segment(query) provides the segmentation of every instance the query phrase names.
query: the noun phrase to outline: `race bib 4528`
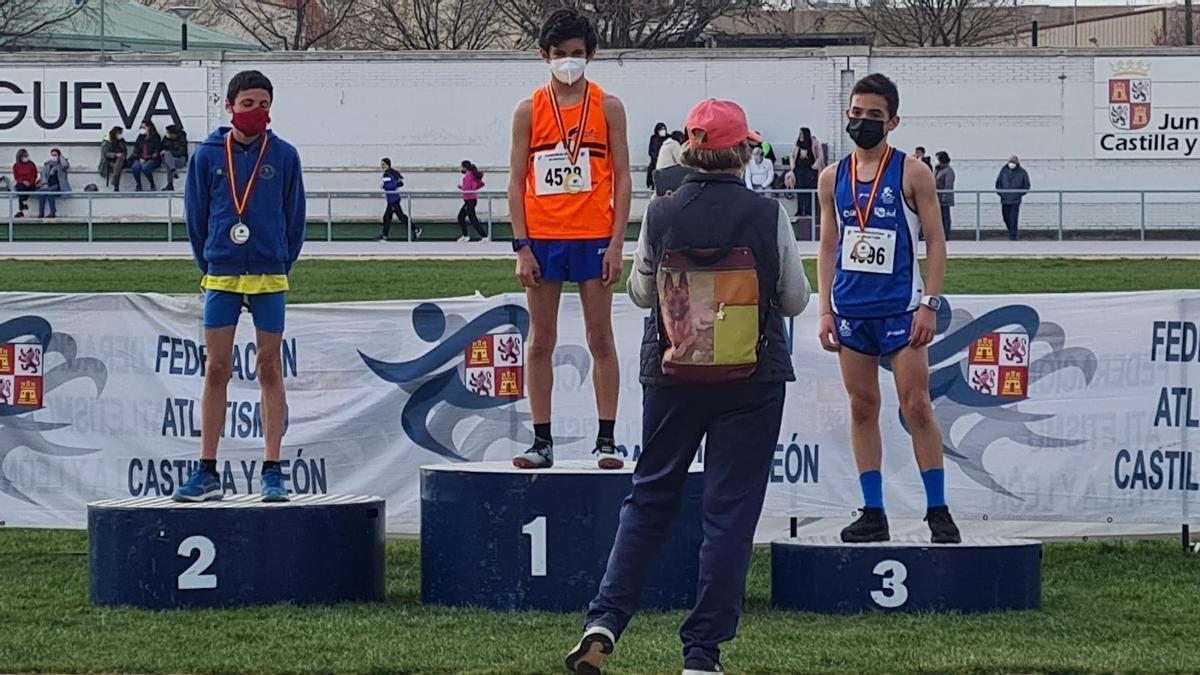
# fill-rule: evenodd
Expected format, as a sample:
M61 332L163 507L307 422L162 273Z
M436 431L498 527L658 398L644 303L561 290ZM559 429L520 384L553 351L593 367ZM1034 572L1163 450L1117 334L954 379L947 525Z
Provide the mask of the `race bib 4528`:
M563 149L541 151L534 154L534 170L536 181L536 195L578 194L592 191L590 153L587 148L582 148L575 163L571 163L568 153Z

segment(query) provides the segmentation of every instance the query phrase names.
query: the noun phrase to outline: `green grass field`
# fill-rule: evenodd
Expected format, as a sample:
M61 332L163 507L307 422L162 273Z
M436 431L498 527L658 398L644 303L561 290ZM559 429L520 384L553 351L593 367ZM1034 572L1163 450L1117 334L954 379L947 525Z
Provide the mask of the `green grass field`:
M423 607L419 601L419 551L415 541L389 541L387 600L382 604L308 608L286 606L230 611L149 612L129 609L99 609L88 605L87 535L77 532L0 529L0 672L99 673L560 673L562 656L578 637L581 614L505 613ZM872 614L834 618L770 610L770 562L767 550L756 551L740 636L725 648L725 664L732 672L1163 673L1200 672L1200 556L1184 555L1175 541L1116 544L1047 544L1045 551L1042 611L983 616ZM486 294L518 290L509 261L306 261L296 265L292 298L298 302L452 296L479 290ZM1200 287L1200 261L952 260L945 290L948 294L1131 290ZM188 261L0 261L3 290L77 292L153 291L171 293L196 293L198 274ZM677 628L683 613L646 613L635 619L611 663L611 673L678 673L680 668Z

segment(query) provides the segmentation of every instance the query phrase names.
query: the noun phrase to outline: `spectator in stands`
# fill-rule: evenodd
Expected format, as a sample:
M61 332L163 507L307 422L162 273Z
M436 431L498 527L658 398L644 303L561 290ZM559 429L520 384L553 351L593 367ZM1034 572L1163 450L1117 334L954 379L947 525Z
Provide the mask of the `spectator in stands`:
M380 162L380 167L383 172L381 187L385 194L386 205L382 220L382 232L376 241L387 242L389 238L393 216L399 219L400 224L407 230L409 224L409 218L402 210L400 188L404 186L403 176L399 171L393 168L391 160L385 157ZM421 236L421 231L418 227L414 232L417 237Z
M953 192L955 185L955 172L950 165L951 159L946 151L938 151L936 155L938 163L935 169L935 180L939 203L941 207L942 221L946 239L950 239L951 219L951 209L955 204L955 197Z
M752 143L752 148L762 148L764 157L772 163L772 166L777 160L777 159L772 146L763 136L761 141L756 141ZM754 133L762 136L759 132L755 131Z
M21 193L19 197L18 209L14 216L19 218L24 217L24 213L28 208L28 197L24 194L38 190L40 186L40 179L37 165L31 161L27 150L21 147L16 154L16 161L12 168L14 191Z
M69 161L58 148L51 149L50 158L42 165L41 176L42 190L51 194L39 195L39 218L56 218L56 202L58 195L52 193L65 193L71 191L68 175L70 165Z
M464 160L461 164L462 182L457 186L462 192L463 204L457 216L462 235L457 241L461 242L486 240L488 236L476 214L477 198L477 190L484 187L483 174L471 161ZM472 240L468 233L468 220L479 235L479 239Z
M186 132L181 126L170 124L165 128L166 134L162 142L161 159L167 173L167 184L163 191L171 191L175 190L173 182L178 176L177 167L186 165L188 157L188 142Z
M667 125L662 122L658 122L655 127L654 132L650 138L649 142L648 151L649 161L646 176L646 188L654 188L653 179L653 173L656 168L657 161L661 148L665 141L669 138Z
M1008 163L1002 167L997 177L995 184L1002 206L1002 216L1008 231L1008 239L1014 241L1018 239L1020 205L1025 193L1030 189L1031 185L1028 173L1020 164L1018 156L1014 155L1009 158Z
M102 143L101 158L98 173L108 181L113 187L114 191L120 191L120 178L125 167L128 149L127 144L123 137L123 127L113 126Z
M679 165L682 145L686 139L683 131L677 130L671 133L663 142L660 148L655 165L655 171L660 170Z
M766 158L762 147L753 147L751 161L745 166L744 177L746 187L757 192L765 192L772 189L775 175L773 162Z
M925 164L933 172L933 167L930 159L926 153L926 149L922 146L916 146L914 150L913 157Z
M791 167L785 177L785 184L789 189L812 190L816 188L819 171L825 166L823 149L818 139L814 137L808 127L801 127L790 157ZM811 216L814 201L812 193L798 193L797 198L797 218Z
M137 191L142 191L142 176L146 178L152 191L156 189L153 173L158 168L162 149L162 141L161 137L152 121L144 120L141 125L138 138L135 144L135 158L132 163L131 170L134 177Z

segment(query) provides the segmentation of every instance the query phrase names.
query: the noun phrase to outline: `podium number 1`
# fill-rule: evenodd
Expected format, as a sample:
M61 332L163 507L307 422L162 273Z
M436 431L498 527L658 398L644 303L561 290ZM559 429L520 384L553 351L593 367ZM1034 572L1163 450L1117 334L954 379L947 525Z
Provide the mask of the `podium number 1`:
M177 586L178 590L189 590L212 589L217 588L217 575L204 573L214 562L216 555L215 546L211 540L203 536L195 535L184 539L180 544L176 552L180 557L190 558L194 552L199 552L197 559L183 572L178 577Z
M904 583L907 578L907 569L904 564L896 560L887 559L879 562L873 569L873 574L881 576L881 590L875 590L871 591L872 600L881 607L888 608L896 608L904 605L908 597L908 590Z
M521 534L530 536L530 564L531 576L538 577L545 577L547 572L546 559L546 543L547 533L545 516L539 516L522 527Z

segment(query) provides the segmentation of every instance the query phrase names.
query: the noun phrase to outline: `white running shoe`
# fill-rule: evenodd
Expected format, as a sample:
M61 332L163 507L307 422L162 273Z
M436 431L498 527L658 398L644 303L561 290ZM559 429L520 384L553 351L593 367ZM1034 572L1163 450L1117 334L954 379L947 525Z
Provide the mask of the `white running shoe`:
M466 243L470 241L470 240L469 236L465 235L463 235L456 240L457 243Z
M601 675L603 662L613 652L615 645L615 637L609 629L601 626L592 626L587 629L579 642L567 656L565 660L566 667L569 672L581 675Z

